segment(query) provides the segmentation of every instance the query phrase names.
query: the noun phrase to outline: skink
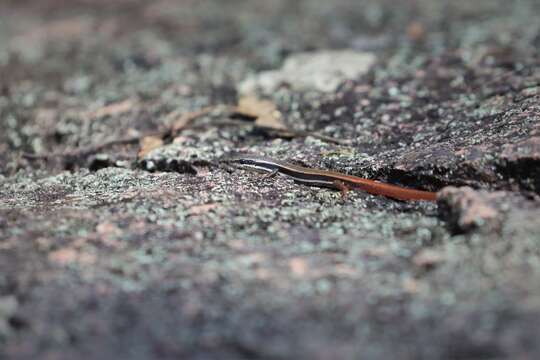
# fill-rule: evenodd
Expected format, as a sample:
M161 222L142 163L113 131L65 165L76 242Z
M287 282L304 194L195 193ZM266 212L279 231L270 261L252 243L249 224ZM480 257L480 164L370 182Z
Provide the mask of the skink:
M380 195L400 200L418 200L435 201L438 193L407 188L362 178L341 173L298 166L282 161L266 158L254 156L234 156L226 161L228 162L243 167L270 173L272 175L279 173L283 174L291 178L300 183L308 185L333 188L341 190L345 194L350 188L360 189L368 193L376 195Z

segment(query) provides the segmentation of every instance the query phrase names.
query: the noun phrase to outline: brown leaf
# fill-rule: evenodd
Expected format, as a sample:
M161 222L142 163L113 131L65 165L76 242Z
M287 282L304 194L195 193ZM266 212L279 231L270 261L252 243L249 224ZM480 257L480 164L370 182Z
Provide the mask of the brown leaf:
M167 116L172 122L172 126L171 127L173 134L177 133L182 130L186 127L194 120L198 118L211 112L216 107L209 106L197 111L187 112L182 113L178 111L174 111Z
M77 258L78 253L75 249L69 248L64 248L51 252L48 256L49 260L55 263L62 265L64 265L75 262Z
M143 158L151 151L162 146L164 141L160 138L162 137L155 136L146 136L140 140L140 149L138 154L138 158L141 159Z
M304 259L297 257L293 258L289 261L289 268L292 273L296 276L301 277L305 276L308 271L308 266L307 262Z
M105 221L106 222L99 223L96 227L96 232L101 236L118 236L121 232L121 231L115 224L111 222Z
M407 35L411 40L415 41L419 41L425 38L426 34L426 30L423 24L417 21L412 21L407 27L406 31Z
M274 103L268 100L263 100L251 95L240 97L236 111L240 114L255 118L255 124L258 126L278 130L286 130L287 128L282 119L281 114Z
M432 268L436 265L445 261L444 255L437 251L429 249L425 249L416 254L413 258L413 263L417 266L423 268Z
M122 234L122 230L116 226L117 225L111 222L105 221L106 222L99 223L96 227L96 232L98 236L98 240L102 242L103 244L112 248L121 248L123 243L117 239Z
M215 208L219 205L215 203L209 203L211 204L207 204L195 205L189 208L189 214L192 215L200 215L206 213Z
M122 101L113 103L96 110L87 112L86 114L89 118L93 118L95 119L100 118L106 116L113 116L128 112L135 107L136 101L132 99L127 99Z
M410 277L406 277L402 282L402 287L405 291L406 292L411 294L415 294L419 292L419 282L415 279Z
M49 253L48 257L49 261L62 266L68 265L76 263L83 265L93 264L97 260L95 255L90 253L82 252L78 251L72 248L66 247Z
M210 173L209 169L208 167L198 166L192 166L193 169L195 169L197 178L198 177L207 177Z

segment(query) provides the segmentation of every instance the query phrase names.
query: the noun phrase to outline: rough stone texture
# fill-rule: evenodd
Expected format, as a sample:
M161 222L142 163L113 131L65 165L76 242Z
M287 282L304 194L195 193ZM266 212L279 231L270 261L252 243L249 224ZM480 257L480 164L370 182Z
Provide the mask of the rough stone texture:
M475 230L489 234L502 231L504 225L515 226L514 221L508 221L508 218L517 219L521 216L532 223L527 228L535 228L539 226L535 220L539 218L540 214L536 205L538 197L534 197L536 201L529 201L520 196L511 195L502 191L493 192L481 191L476 191L468 187L456 188L449 186L440 191L438 195L438 201L440 216L447 220L450 230L454 233L466 233ZM524 221L518 221L519 224Z
M277 358L330 359L538 358L540 354L540 198L540 4L536 1L375 0L299 1L219 1L66 0L4 1L0 3L0 344L0 358L19 359ZM257 94L276 104L286 125L299 133L311 132L341 140L341 145L312 136L280 138L220 109L237 103L242 82L282 67L287 58L299 53L325 54L333 49L373 54L377 61L365 74L346 77L332 93L286 85ZM345 200L336 191L302 186L280 176L271 179L221 166L221 157L242 151L440 192L438 203L405 203L352 191ZM164 145L138 158L138 143L129 141L95 149L106 142L164 130L182 115L217 106L175 136L163 136Z
M282 86L287 86L297 91L317 90L323 92L334 92L345 80L358 77L368 71L376 60L374 54L367 52L343 51L323 51L293 54L285 59L282 68L278 70L264 71L246 79L239 85L239 92L250 94L257 91L270 94Z

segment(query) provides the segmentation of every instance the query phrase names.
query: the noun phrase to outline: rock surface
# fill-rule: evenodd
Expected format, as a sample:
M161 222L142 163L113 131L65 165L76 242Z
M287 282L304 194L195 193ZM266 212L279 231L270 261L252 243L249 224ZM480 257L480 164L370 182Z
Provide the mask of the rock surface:
M500 1L407 0L267 1L162 1L48 0L30 2L7 0L0 3L0 335L0 359L220 358L379 359L512 358L539 358L540 305L540 190L540 5L536 0ZM233 152L247 152L417 188L440 192L437 203L401 202L352 191L344 200L337 191L299 185L284 177L262 178L259 174L228 168L219 161ZM248 82L273 74L280 80L254 94L274 104L290 133L272 132L234 110ZM301 67L289 77L287 62L309 53L305 61L335 53L372 54L357 70L329 77L327 66ZM155 144L142 152L138 143Z
M366 52L342 51L322 51L294 54L286 58L281 69L260 72L253 77L249 77L239 85L239 92L250 94L258 91L264 94L271 94L283 86L289 87L297 91L307 91L314 90L322 92L334 92L345 80L357 78L366 73L375 62L376 58L374 54Z

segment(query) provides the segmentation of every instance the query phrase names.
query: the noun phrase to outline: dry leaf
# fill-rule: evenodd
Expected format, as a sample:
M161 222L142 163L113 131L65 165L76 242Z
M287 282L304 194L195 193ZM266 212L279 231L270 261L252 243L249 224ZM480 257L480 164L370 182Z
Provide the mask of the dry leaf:
M184 112L174 111L167 116L172 123L172 127L171 128L173 133L176 133L182 130L190 124L194 120L202 116L207 114L212 111L215 107L206 107L200 110L189 112Z
M209 204L195 205L189 208L189 214L192 215L198 215L206 213L215 208L218 206L216 203L211 203Z
M96 227L96 232L99 236L98 240L99 239L103 244L112 248L122 248L123 243L117 239L122 234L122 230L113 223L105 221L106 222L99 223Z
M255 123L257 126L279 130L286 130L287 128L282 119L281 114L274 103L268 100L263 100L259 99L254 96L249 95L240 98L237 107L237 112L243 115L255 118Z
M227 242L227 246L232 249L239 251L245 250L247 246L245 241L241 239L235 239Z
M96 232L101 236L119 236L121 233L121 231L114 223L105 221L106 222L99 223L96 227Z
M289 262L289 267L292 273L296 276L301 277L305 276L308 270L308 265L307 263L304 259L296 257L292 258Z
M182 144L190 141L191 139L189 137L183 136L179 135L181 136L176 136L173 140L173 144Z
M426 34L426 30L423 24L419 22L415 21L414 21L408 25L406 31L407 35L411 40L415 41L419 41L425 38Z
M91 111L85 114L90 118L95 118L93 119L100 118L106 116L113 116L121 114L129 111L134 108L136 102L132 99L126 99L126 100L110 104L94 111Z
M349 277L353 277L358 276L358 272L352 267L348 265L344 264L336 264L333 270L333 273L339 276Z
M209 169L208 167L198 166L193 166L192 164L192 168L195 169L197 178L198 177L207 177L210 173Z
M78 251L72 248L66 247L49 253L48 257L50 261L59 265L63 266L75 263L84 264L93 264L96 260L96 256L93 254Z
M429 249L425 249L416 254L413 258L413 263L419 267L426 268L431 268L445 260L443 254L437 251Z
M164 141L160 138L162 137L154 136L146 136L140 140L140 150L138 154L138 158L141 159L143 158L151 151L162 146Z
M416 280L410 277L406 277L402 282L402 286L403 288L407 293L414 294L418 293L419 289L419 282Z
M62 265L64 265L75 262L77 257L78 253L75 249L69 248L64 248L60 249L50 253L48 257L50 261Z

